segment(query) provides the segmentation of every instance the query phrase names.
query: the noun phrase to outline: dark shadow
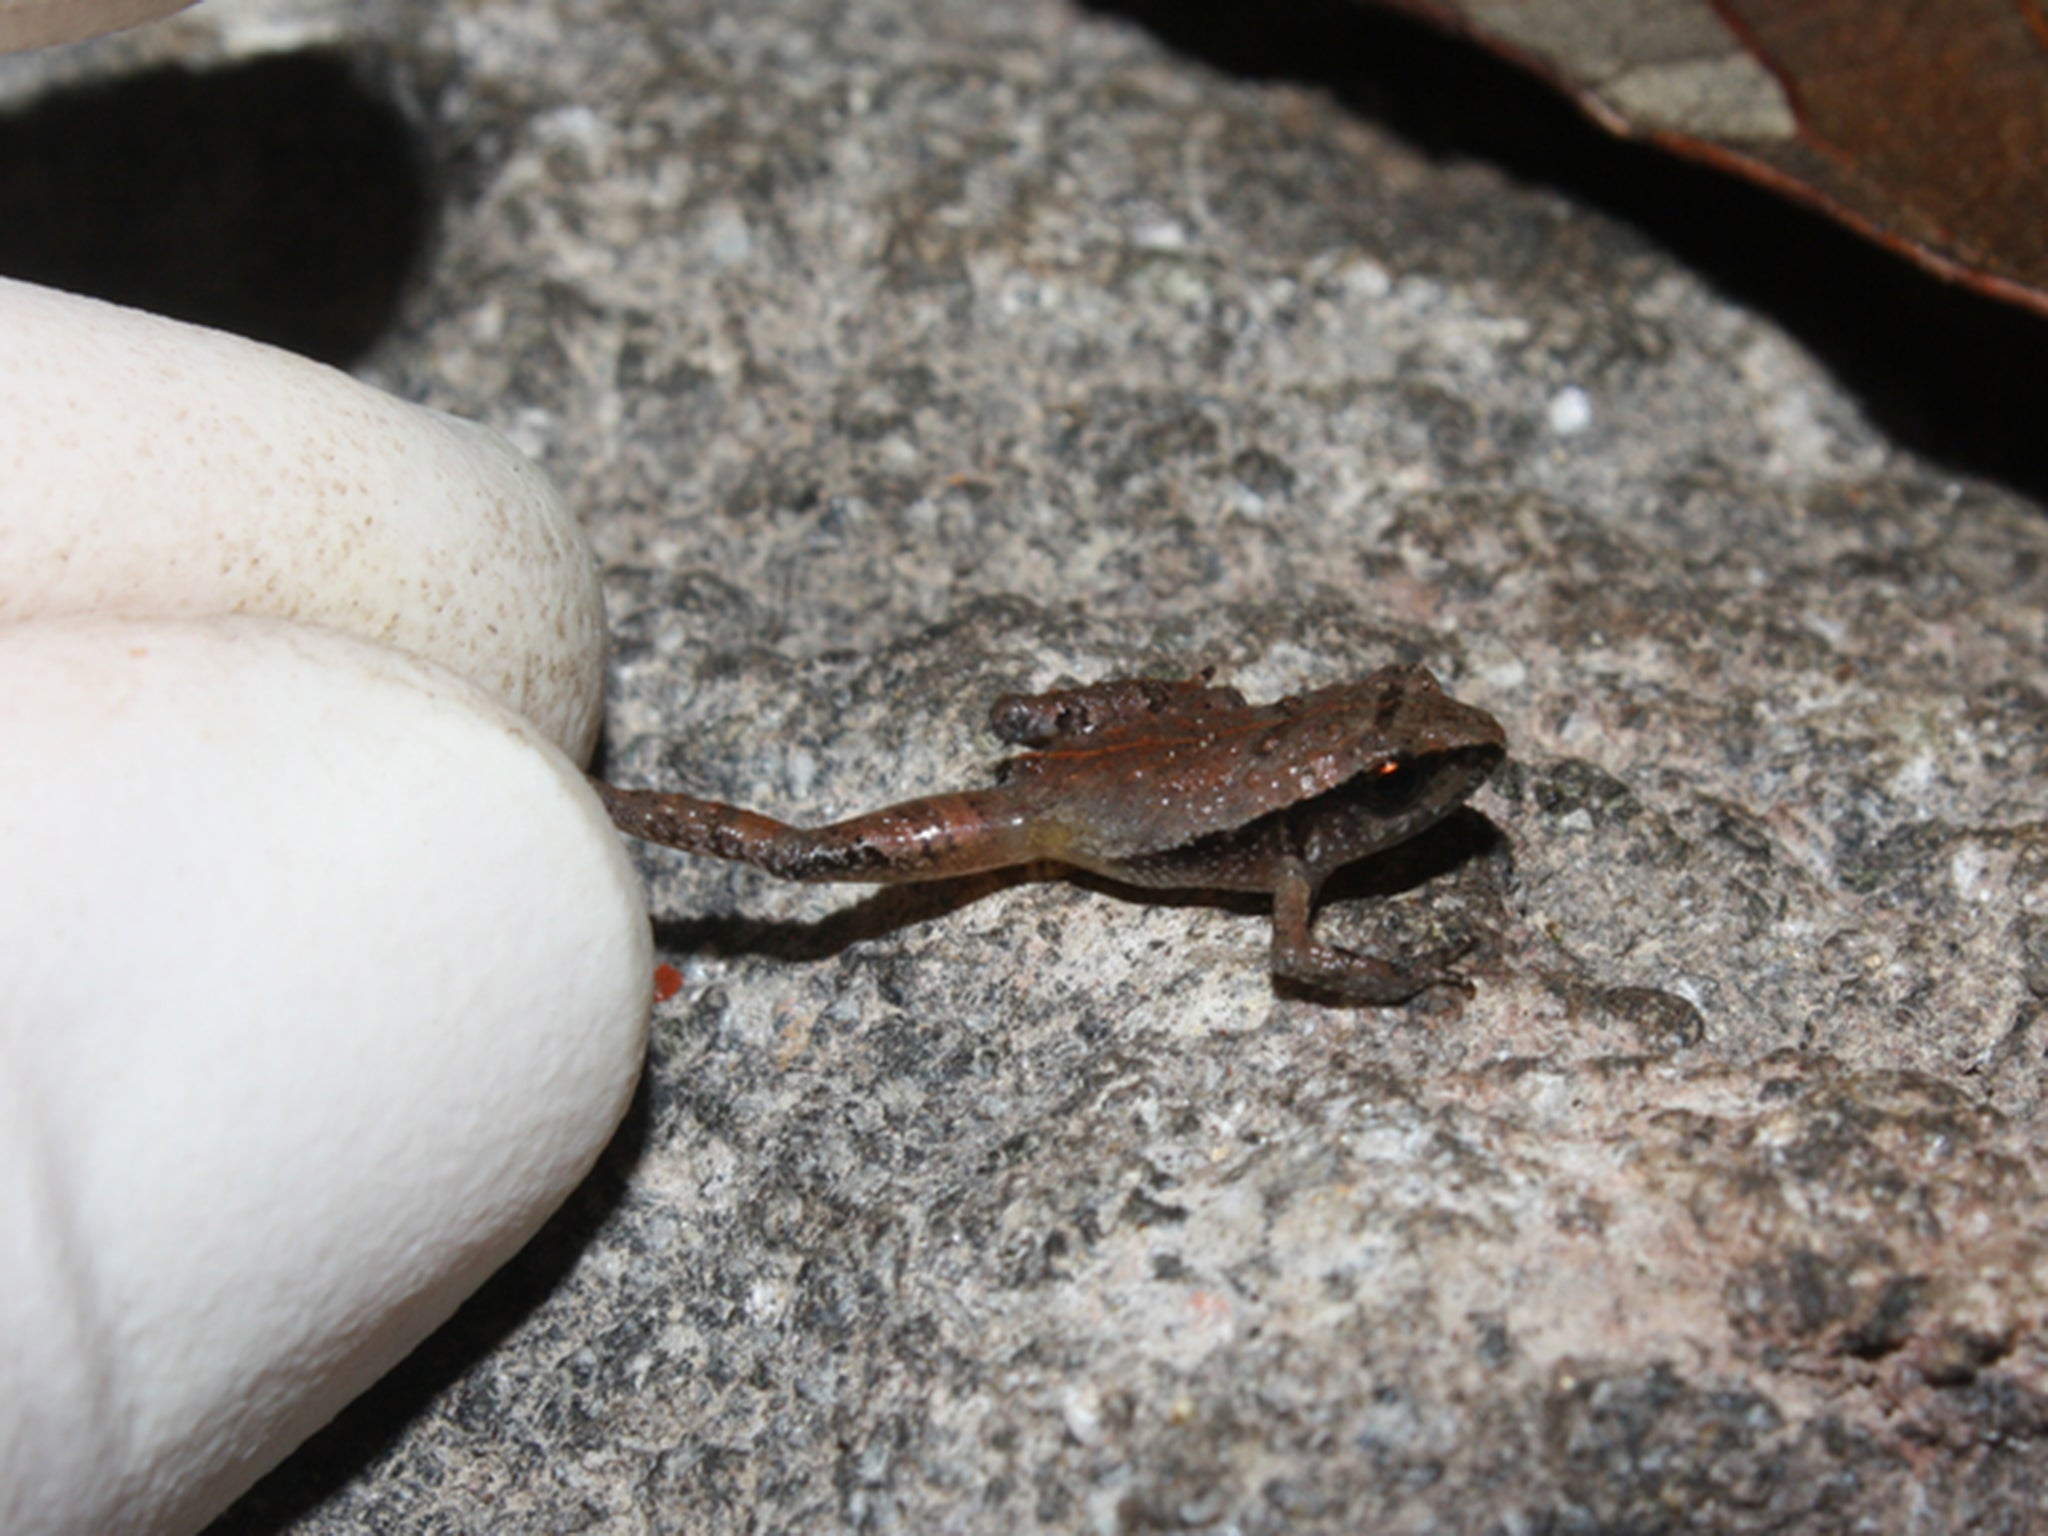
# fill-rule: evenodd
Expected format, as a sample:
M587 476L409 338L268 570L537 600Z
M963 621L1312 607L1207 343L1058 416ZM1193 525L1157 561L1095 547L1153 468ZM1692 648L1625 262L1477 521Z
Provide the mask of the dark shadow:
M881 887L814 922L769 921L734 915L693 918L657 917L653 926L656 949L663 955L693 954L719 958L756 956L793 964L828 959L857 945L942 918L999 891L1036 881L1062 878L1065 872L1055 866L1033 865L957 878Z
M1402 135L1431 155L1486 160L1527 182L1549 187L1637 227L1739 302L1766 313L1819 356L1889 434L1951 468L2000 480L2038 501L2048 494L2048 320L1946 284L1821 216L1734 178L1605 134L1556 91L1477 47L1355 0L1287 0L1279 5L1227 0L1083 0L1101 12L1134 20L1180 51L1240 77L1284 79L1327 89L1347 108Z
M1197 888L1160 888L1136 885L1086 871L1059 868L1051 871L1048 878L1060 878L1095 895L1127 904L1171 908L1206 908L1247 916L1269 912L1272 904L1269 895L1255 892Z
M649 1118L647 1087L644 1076L623 1121L587 1178L530 1241L423 1343L207 1527L204 1536L268 1536L292 1526L371 1467L433 1402L493 1352L549 1297L618 1206L647 1141Z
M0 120L0 273L242 334L339 366L362 356L388 328L429 237L431 208L425 158L400 110L343 54L283 54L205 72L163 69L46 95Z

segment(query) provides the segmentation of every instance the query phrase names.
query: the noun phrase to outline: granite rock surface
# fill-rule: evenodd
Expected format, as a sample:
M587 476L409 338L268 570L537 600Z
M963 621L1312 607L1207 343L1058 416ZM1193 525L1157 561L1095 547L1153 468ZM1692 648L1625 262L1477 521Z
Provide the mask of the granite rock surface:
M1337 1010L1273 991L1256 904L1137 896L1035 873L867 895L639 849L663 952L676 967L636 1115L578 1201L425 1350L217 1523L217 1534L370 1532L2022 1530L2048 1499L2048 819L2048 521L2024 497L1889 438L1821 359L1621 222L1482 163L1433 155L1312 88L1220 74L1127 23L1065 4L915 0L344 6L213 7L49 69L53 76L327 45L404 105L436 174L438 234L365 377L513 434L566 489L603 557L615 639L607 769L813 822L986 777L989 700L1015 688L1208 666L1258 699L1413 660L1506 722L1513 761L1443 834L1335 892L1321 931L1362 949L1462 947L1477 997Z

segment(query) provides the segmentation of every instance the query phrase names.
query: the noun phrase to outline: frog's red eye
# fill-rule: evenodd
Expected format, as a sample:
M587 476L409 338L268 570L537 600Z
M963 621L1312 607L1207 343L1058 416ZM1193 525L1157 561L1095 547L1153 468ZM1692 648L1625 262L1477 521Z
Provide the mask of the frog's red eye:
M1428 771L1420 760L1406 756L1396 756L1378 763L1367 769L1357 780L1361 798L1370 809L1381 814L1392 814L1408 808L1420 794L1429 777Z

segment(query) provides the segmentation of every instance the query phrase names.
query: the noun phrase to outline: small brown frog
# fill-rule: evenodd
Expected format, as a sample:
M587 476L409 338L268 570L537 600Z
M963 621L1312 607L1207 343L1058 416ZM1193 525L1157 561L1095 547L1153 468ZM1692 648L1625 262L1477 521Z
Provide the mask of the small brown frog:
M998 698L990 714L995 734L1025 751L1002 764L994 787L920 798L822 827L801 829L737 807L680 794L596 786L615 824L626 833L683 850L752 864L787 880L885 882L933 880L1049 859L1140 887L1271 892L1273 899L1272 972L1348 999L1392 1005L1438 984L1471 992L1470 983L1444 970L1418 969L1320 944L1311 935L1311 904L1332 871L1414 836L1464 801L1504 757L1505 732L1490 714L1447 697L1429 671L1391 665L1356 681L1255 707L1233 688L1210 685L1210 672L1189 680L1115 679L1080 688Z

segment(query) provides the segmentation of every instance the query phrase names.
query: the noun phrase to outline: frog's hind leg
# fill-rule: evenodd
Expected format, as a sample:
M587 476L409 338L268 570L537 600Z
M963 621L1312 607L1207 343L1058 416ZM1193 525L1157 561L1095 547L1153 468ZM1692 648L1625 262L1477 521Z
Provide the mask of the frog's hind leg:
M790 825L742 808L681 793L624 789L593 777L589 779L615 826L629 835L687 852L751 864L779 874L792 860L805 835Z
M1291 856L1281 863L1274 886L1271 970L1275 975L1351 1001L1385 1005L1402 1004L1432 986L1448 986L1470 994L1473 985L1453 973L1433 968L1409 969L1391 961L1319 943L1312 937L1313 906L1320 884L1303 860Z
M687 852L746 863L790 881L893 883L940 879L1011 866L1042 855L1036 841L1042 831L1030 818L1018 815L1000 794L969 793L926 797L816 828L801 828L743 808L682 793L627 789L590 779L615 826L630 835Z

